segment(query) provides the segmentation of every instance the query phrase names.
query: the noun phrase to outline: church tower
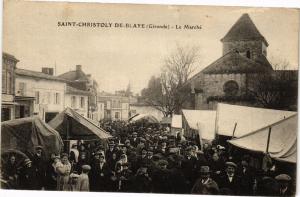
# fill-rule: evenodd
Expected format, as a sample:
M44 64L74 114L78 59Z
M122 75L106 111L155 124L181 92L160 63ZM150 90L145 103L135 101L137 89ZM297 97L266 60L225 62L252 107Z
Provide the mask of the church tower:
M223 55L224 55L231 51L236 51L241 55L255 61L261 58L262 54L265 58L267 55L267 51L268 43L264 37L259 31L247 13L244 13L238 20L231 28L225 36L221 40L223 47Z

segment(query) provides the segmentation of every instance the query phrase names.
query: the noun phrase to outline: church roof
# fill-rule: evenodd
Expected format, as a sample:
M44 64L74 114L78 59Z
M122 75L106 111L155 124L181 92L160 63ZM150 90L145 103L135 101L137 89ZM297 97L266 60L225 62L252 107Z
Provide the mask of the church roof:
M224 74L245 73L255 73L264 72L272 70L272 69L271 65L265 64L262 62L257 62L241 55L237 52L233 51L231 51L226 54L202 70L201 72L205 74ZM262 61L268 61L262 57L261 57Z
M239 41L258 40L260 40L264 42L268 47L268 43L266 40L259 31L253 22L250 17L247 13L246 13L242 15L238 20L231 28L228 32L221 40L222 42Z

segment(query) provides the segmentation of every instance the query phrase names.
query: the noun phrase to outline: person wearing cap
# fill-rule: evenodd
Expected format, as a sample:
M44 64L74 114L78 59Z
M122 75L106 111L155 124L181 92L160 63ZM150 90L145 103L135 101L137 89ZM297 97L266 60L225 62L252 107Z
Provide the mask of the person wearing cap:
M147 193L151 191L151 182L152 180L150 176L149 177L148 169L147 165L142 165L137 171L133 179L132 183L133 187L131 187L131 191L133 192L140 193Z
M241 181L240 177L236 174L236 170L237 166L234 162L226 162L225 164L226 166L225 173L219 177L218 181L219 188L226 188L231 190L233 196L234 195L239 195L240 193L240 185Z
M82 172L79 176L76 183L76 188L75 186L76 191L90 191L89 180L88 174L91 169L91 166L87 165L83 165L82 168Z
M130 142L132 146L137 147L138 143L138 141L137 136L138 138L137 132L133 132L132 135L132 139L131 137Z
M280 174L276 176L275 179L279 184L279 194L277 195L282 196L293 196L293 192L291 192L290 185L291 181L291 177L289 175L285 174Z
M170 169L171 175L170 173L170 178L172 186L172 193L179 194L185 194L191 192L189 191L188 191L186 183L187 182L182 170L180 169L182 169L181 165L182 165L183 156L181 155L173 154L169 156L168 160L172 161L173 165Z
M46 170L45 183L45 190L49 190L52 191L56 190L57 186L57 174L55 170L55 165L57 162L59 158L55 153L51 153L50 158L50 159L47 164Z
M201 166L200 171L200 177L196 182L193 187L191 191L192 194L201 194L212 195L216 195L219 193L219 189L218 185L210 176L211 171L210 170L209 166Z
M186 153L182 162L182 170L184 174L185 178L187 182L188 191L192 191L191 190L193 186L193 185L197 178L196 173L197 160L196 158L192 156L192 147L190 146L191 147L187 147L185 151Z
M36 190L40 189L39 186L37 178L36 169L32 166L32 162L30 159L26 158L23 162L23 164L22 168L20 172L19 179L20 183L20 188L24 190Z
M110 141L108 145L109 147L105 153L105 157L107 161L108 160L112 157L113 153L116 153L115 144L116 143L111 142Z
M43 186L44 188L45 182L46 166L46 162L43 151L43 147L41 146L36 146L34 155L32 159L32 165L36 170L37 177L38 189L42 189Z
M237 169L237 175L240 176L241 180L241 188L240 192L241 195L252 196L253 194L253 188L255 180L254 174L249 165L246 159L244 158L243 158L240 164Z
M172 191L171 175L171 173L169 169L167 169L168 163L168 161L163 159L162 159L158 161L158 166L157 170L154 171L152 175L152 192L155 193L171 193Z

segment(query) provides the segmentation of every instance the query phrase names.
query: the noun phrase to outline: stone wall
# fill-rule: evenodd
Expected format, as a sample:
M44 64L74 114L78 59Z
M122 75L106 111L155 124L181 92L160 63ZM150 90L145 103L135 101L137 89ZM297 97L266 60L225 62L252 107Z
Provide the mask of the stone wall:
M195 94L195 108L198 109L214 109L214 104L210 104L207 100L209 97L216 96L225 96L224 89L223 90L224 84L228 81L233 80L238 83L239 89L236 96L242 96L246 94L246 75L244 74L212 74L210 75L204 75L202 89L203 87L203 91L204 92Z
M250 58L254 60L255 59L260 55L262 54L263 49L264 47L265 54L266 56L266 50L264 46L263 48L263 44L262 41L237 41L233 42L223 42L223 55L224 55L230 51L232 50L236 50L242 55L246 57L246 52L249 51L250 51Z

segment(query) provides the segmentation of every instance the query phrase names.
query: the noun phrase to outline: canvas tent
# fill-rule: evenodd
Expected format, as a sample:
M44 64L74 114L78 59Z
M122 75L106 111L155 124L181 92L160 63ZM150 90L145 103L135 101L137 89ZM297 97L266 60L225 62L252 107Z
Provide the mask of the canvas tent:
M60 113L48 123L48 124L59 132L61 136L64 140L91 140L99 138L102 139L106 139L112 137L111 135L88 119L82 116L71 108L66 108L65 110Z
M178 115L174 114L172 117L171 126L171 134L175 136L175 134L176 136L178 132L182 132L182 115Z
M132 118L131 118L130 122L134 123L132 122L146 121L150 123L159 123L159 122L153 115L145 114L139 114L137 115Z
M216 133L219 135L228 136L232 136L234 131L234 137L240 137L247 134L257 130L266 126L272 124L290 116L296 114L296 112L277 110L259 108L242 106L226 104L218 103L217 109L216 122ZM235 126L236 123L236 128ZM235 132L234 129L235 127Z
M228 142L235 146L245 149L253 151L265 153L267 150L267 145L269 133L269 129L271 128L270 134L268 151L273 159L286 162L296 163L297 159L297 127L298 115L296 114L287 118L253 132L241 137L230 140Z
M63 147L63 143L59 133L44 122L37 116L32 117L22 118L13 120L5 121L1 123L1 153L5 152L9 150L18 150L23 152L27 154L33 154L36 146L42 146L47 158L51 153L59 154Z
M182 110L183 118L183 127L185 132L185 136L190 137L194 137L197 133L202 139L209 140L213 140L215 137L215 129L216 111L208 110Z
M172 118L170 117L163 117L161 121L159 122L163 125L171 125L172 121Z

